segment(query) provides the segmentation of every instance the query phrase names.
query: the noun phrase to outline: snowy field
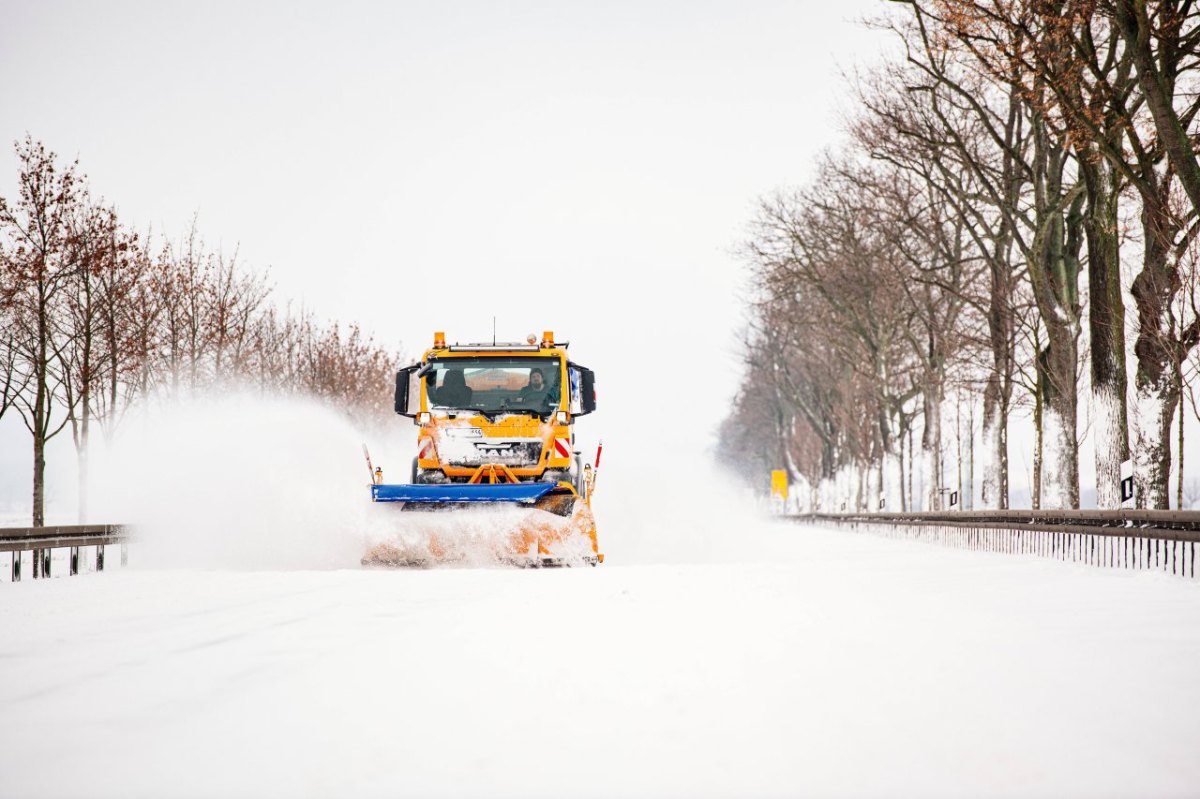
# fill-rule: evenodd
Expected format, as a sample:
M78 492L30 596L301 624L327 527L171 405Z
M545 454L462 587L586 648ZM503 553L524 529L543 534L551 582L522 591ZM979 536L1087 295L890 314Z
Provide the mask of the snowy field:
M731 553L672 563L646 559L577 570L446 569L429 571L141 569L124 570L0 587L0 794L4 796L957 796L1195 796L1200 789L1200 586L1183 580L745 520Z

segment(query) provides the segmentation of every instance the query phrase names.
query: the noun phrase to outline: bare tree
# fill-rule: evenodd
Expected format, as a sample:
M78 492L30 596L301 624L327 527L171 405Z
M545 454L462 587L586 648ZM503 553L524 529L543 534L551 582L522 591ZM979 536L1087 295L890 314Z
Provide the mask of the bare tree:
M905 508L900 446L911 412L905 405L921 391L911 353L908 331L916 312L906 304L904 281L908 265L893 228L871 223L888 218L876 212L877 195L873 184L844 160L824 162L814 186L793 195L779 195L763 203L753 238L747 248L761 298L758 313L764 327L779 335L789 355L777 356L779 373L787 379L786 390L826 448L823 495L826 505L832 501L831 491L872 497L868 504L875 508L875 496L882 496L885 507ZM811 360L809 368L834 367L839 372L822 379L798 371ZM840 388L840 394L821 397L812 384ZM808 327L800 320L816 319L821 327ZM862 419L872 420L869 429L859 426ZM862 486L875 478L879 485ZM827 407L816 407L820 397Z
M872 158L886 162L929 188L961 227L986 278L974 276L953 287L937 280L938 289L955 294L973 313L965 317L972 326L977 318L985 324L980 330L958 331L962 343L987 349L991 364L980 377L984 402L982 503L985 508L1008 507L1008 418L1011 403L1016 335L1013 302L1022 272L1014 255L1010 219L988 200L999 195L1014 205L1022 187L1015 166L1024 150L1025 130L1014 99L1000 94L974 107L932 106L923 71L895 64L858 85L858 98L864 112L850 125L855 140ZM973 92L981 101L993 94L986 85L975 85ZM989 128L999 133L1000 146L993 146ZM979 118L980 110L989 112L987 121Z
M1122 179L1135 189L1142 205L1143 265L1132 286L1138 314L1135 437L1135 472L1139 505L1167 508L1171 417L1178 402L1176 368L1198 331L1174 330L1170 318L1171 301L1179 290L1178 260L1197 230L1187 219L1196 215L1171 208L1178 164L1168 157L1170 136L1153 135L1154 126L1146 115L1161 119L1154 109L1164 91L1173 104L1180 95L1181 80L1196 69L1200 54L1185 45L1198 41L1189 3L1156 4L1156 46L1128 39L1130 16L1123 16L1122 4L1092 0L1026 0L1016 3L948 1L944 5L956 13L957 35L975 43L976 53L999 53L992 72L1001 72L1015 62L1025 76L1045 76L1022 87L1036 102L1045 101L1047 119L1057 118L1065 136L1073 143L1088 195L1088 239L1093 393L1098 420L1097 486L1101 507L1116 507L1120 462L1128 451L1124 404L1125 377L1123 303L1120 295L1117 200ZM1153 91L1147 89L1139 54L1139 48L1155 48ZM1200 105L1192 95L1175 122L1189 125ZM1125 10L1146 15L1146 4Z
M75 163L64 166L40 143L29 137L15 146L20 168L18 195L12 200L0 199L0 417L15 407L33 436L33 524L45 522L45 443L69 425L79 460L79 518L86 518L90 445L96 424L110 437L131 406L158 390L169 397L232 383L252 383L265 392L315 396L363 426L392 421L391 388L399 353L379 345L356 324L316 323L310 314L275 305L265 276L206 246L195 222L180 243L165 243L152 255L149 235L144 240L120 223L113 207L92 200Z
M925 76L930 108L952 136L951 113L973 112L994 147L1009 148L1019 186L998 185L987 170L987 162L964 158L964 165L973 172L990 203L1006 217L1013 241L1028 265L1028 275L1046 332L1045 345L1038 356L1046 443L1042 473L1043 502L1050 507L1078 507L1079 498L1077 430L1077 390L1078 338L1081 331L1081 309L1078 283L1083 237L1084 182L1071 176L1069 143L1049 124L1042 101L1032 102L1029 95L1042 98L1050 91L1041 75L1029 76L1032 86L1016 97L1016 109L1028 131L1028 150L1013 151L1003 129L995 124L996 115L967 78L987 72L979 69L980 52L958 34L957 22L943 18L944 3L908 0L908 21L894 26L906 45L906 62ZM1012 84L1025 83L1020 64L1013 64Z
M71 220L71 244L77 269L65 288L63 315L64 346L59 357L66 408L77 456L78 470L78 513L80 522L86 522L91 428L97 395L102 393L103 379L107 372L105 362L117 357L117 353L107 350L101 328L104 300L100 275L113 271L120 254L116 249L119 226L114 210L93 203L86 195L81 195L76 212Z
M72 242L72 222L84 188L75 163L61 166L56 155L28 136L15 147L20 166L17 195L12 201L0 197L0 235L7 241L0 264L0 293L9 312L12 355L21 374L13 403L33 438L32 523L37 527L44 523L45 481L45 446L67 424L70 410L65 377L60 367L65 350L71 344L70 330L64 330L64 298L78 272L77 251Z

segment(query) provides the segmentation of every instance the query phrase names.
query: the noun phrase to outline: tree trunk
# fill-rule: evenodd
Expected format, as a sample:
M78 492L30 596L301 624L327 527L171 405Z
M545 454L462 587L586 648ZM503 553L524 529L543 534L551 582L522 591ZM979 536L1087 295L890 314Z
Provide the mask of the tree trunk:
M1119 177L1109 163L1086 152L1080 156L1080 168L1087 190L1087 207L1084 224L1088 246L1089 320L1093 406L1096 410L1093 438L1095 455L1097 507L1101 509L1115 509L1120 507L1121 462L1128 457L1128 441L1123 300L1121 295L1118 226Z
M883 493L882 480L883 476L880 463L872 462L866 467L866 495L864 501L866 513L879 512L879 500Z
M1174 355L1171 304L1181 285L1179 273L1169 261L1169 233L1161 227L1169 223L1165 210L1152 197L1143 193L1142 221L1145 237L1143 269L1134 280L1131 290L1138 312L1138 334L1135 346L1136 359L1135 390L1136 401L1134 474L1136 489L1136 503L1139 508L1164 509L1169 508L1170 428L1178 393L1174 373Z
M1119 509L1121 505L1120 491L1121 463L1128 458L1127 435L1122 411L1125 405L1124 388L1107 384L1097 385L1093 383L1092 398L1094 413L1094 431L1096 472L1095 483L1097 509ZM1117 449L1124 444L1124 449Z
M1176 510L1184 509L1183 505L1184 499L1184 419L1184 402L1182 364L1182 358L1178 358L1176 369L1176 385L1178 400L1178 412L1179 416L1177 438L1177 475Z
M964 510L975 510L974 500L975 451L974 404L974 397L972 395L968 408L967 464L967 474L963 506Z
M78 521L81 525L87 522L88 514L89 460L90 452L89 433L89 412L86 404L87 400L85 398L82 411L81 438L77 449L78 465Z
M92 396L91 387L92 378L91 371L91 339L90 332L84 332L84 341L83 365L81 370L80 393L78 400L80 411L80 423L76 442L77 460L78 496L77 503L78 521L81 525L86 522L88 513L89 447Z
M845 498L846 510L849 512L856 512L860 510L859 504L861 496L862 486L862 472L857 463L851 462L845 467L846 473L846 491Z
M994 510L1007 508L1007 444L1005 432L1006 420L1000 393L1000 376L994 373L989 378L984 393L984 413L981 432L982 460L981 509Z
M883 482L882 493L884 504L883 509L890 512L899 512L903 510L903 482L904 478L903 467L903 460L901 454L893 451L884 453L881 469Z
M822 438L822 445L821 468L820 477L816 486L816 502L819 509L826 512L837 509L832 505L832 497L836 490L834 485L836 474L834 463L834 456L832 443L826 438Z
M883 451L880 468L881 472L881 486L880 490L884 503L883 510L890 512L902 512L904 508L903 490L904 480L903 455L903 432L894 413L884 408L880 413L880 431ZM873 510L878 510L879 495L873 498Z
M989 305L987 317L992 358L992 370L988 377L983 396L984 409L981 436L983 448L981 503L982 509L1002 509L1008 507L1008 466L1006 429L1008 401L1011 394L1011 376L1013 333L1013 323L1011 309L1011 269L1005 260L998 255L989 261Z
M914 492L913 488L914 478L914 466L913 461L914 457L913 434L913 430L911 424L907 426L907 486L906 497L907 501L906 512L912 512L918 510L914 505Z
M1038 510L1041 506L1041 491L1042 483L1041 479L1044 437L1044 405L1042 383L1044 379L1042 370L1039 366L1036 370L1036 386L1033 418L1035 429L1035 447L1033 455L1033 471L1030 489L1031 493L1031 509Z
M1078 275L1084 235L1084 191L1067 188L1062 183L1067 154L1062 144L1053 141L1047 126L1039 122L1035 139L1035 191L1037 198L1037 228L1029 271L1040 318L1046 333L1046 345L1039 353L1037 361L1041 407L1042 454L1040 461L1040 508L1078 508L1077 380L1079 320Z
M44 292L39 290L37 359L34 365L34 380L36 381L35 402L32 415L33 422L32 429L34 454L33 473L33 491L32 526L38 527L44 525L44 493L46 432L48 427L49 400L48 369L49 333L47 315L47 304Z
M37 527L43 526L45 518L44 511L45 444L45 440L39 429L33 432L33 501L32 526Z
M1003 407L999 418L998 447L1000 466L998 471L1000 482L1000 488L998 493L999 509L1010 509L1010 464L1008 444L1008 423L1007 407Z
M964 500L964 449L962 431L962 411L961 394L956 389L955 441L956 449L956 488L958 495L958 506L960 510L965 509L966 504Z
M1169 476L1171 464L1170 436L1174 410L1178 400L1174 377L1168 372L1152 380L1138 379L1135 393L1136 398L1134 469L1137 508L1169 509Z
M924 482L924 501L923 506L925 510L942 510L941 501L941 447L942 443L940 410L942 389L935 379L927 379L923 392L924 426L922 441L922 467Z
M835 479L828 477L823 477L820 482L819 489L819 499L820 509L824 512L837 512L838 508L836 497L837 492Z
M1041 386L1043 395L1042 412L1042 443L1040 508L1047 509L1079 508L1078 449L1076 435L1077 394L1075 388L1075 368L1077 361L1077 346L1073 338L1063 335L1051 346L1044 349L1038 365L1043 371Z

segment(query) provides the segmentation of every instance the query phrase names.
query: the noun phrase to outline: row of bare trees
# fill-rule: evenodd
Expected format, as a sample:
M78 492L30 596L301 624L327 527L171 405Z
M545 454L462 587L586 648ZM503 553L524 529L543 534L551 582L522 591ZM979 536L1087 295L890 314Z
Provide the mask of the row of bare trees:
M753 475L784 465L815 488L821 503L874 508L944 507L947 487L943 425L951 405L982 406L979 452L983 507L1009 507L1009 419L1022 407L1031 410L1037 437L1031 490L1035 508L1080 506L1079 446L1086 431L1094 444L1098 506L1119 507L1122 462L1132 460L1138 506L1169 507L1173 422L1182 422L1200 327L1195 298L1196 235L1200 228L1200 175L1196 115L1200 105L1200 12L1191 0L905 0L871 23L899 43L898 55L847 82L856 100L841 150L825 158L810 186L763 201L746 251L754 276L747 383L721 433L724 456ZM918 429L925 497L911 498L913 430Z
M277 304L266 278L202 242L194 224L182 242L159 241L137 234L119 218L114 207L93 197L77 163L65 163L41 143L28 137L15 146L19 169L16 197L0 199L0 418L15 412L31 434L33 447L32 524L44 523L46 442L65 430L70 431L79 459L80 518L86 517L89 444L96 429L110 439L131 407L152 397L170 399L233 384L255 386L265 392L321 397L360 423L370 423L390 413L390 379L399 354L379 345L356 326L318 322L308 313Z

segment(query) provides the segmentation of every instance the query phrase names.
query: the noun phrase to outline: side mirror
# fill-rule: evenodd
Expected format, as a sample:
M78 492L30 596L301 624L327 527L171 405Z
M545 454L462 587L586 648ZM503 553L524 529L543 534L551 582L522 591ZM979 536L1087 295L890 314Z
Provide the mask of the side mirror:
M415 377L418 367L415 365L399 370L396 375L394 403L394 409L397 414L414 418L420 403L420 394L419 387L415 386Z
M583 414L587 414L596 410L595 378L592 370L586 368L582 370L582 390L581 403Z
M581 416L593 412L596 408L596 400L594 382L594 374L591 370L576 364L568 363L571 390L570 409L574 416Z

